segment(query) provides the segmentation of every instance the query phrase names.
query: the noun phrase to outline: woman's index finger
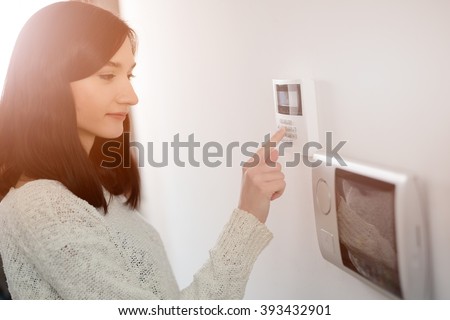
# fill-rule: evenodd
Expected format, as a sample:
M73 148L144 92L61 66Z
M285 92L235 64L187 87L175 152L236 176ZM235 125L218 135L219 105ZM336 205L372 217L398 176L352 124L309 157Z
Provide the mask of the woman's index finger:
M283 138L285 136L286 130L284 127L281 127L273 134L268 142L263 143L263 146L260 148L256 154L259 158L258 160L260 159L264 159L266 164L270 157L270 153L276 148L278 144Z

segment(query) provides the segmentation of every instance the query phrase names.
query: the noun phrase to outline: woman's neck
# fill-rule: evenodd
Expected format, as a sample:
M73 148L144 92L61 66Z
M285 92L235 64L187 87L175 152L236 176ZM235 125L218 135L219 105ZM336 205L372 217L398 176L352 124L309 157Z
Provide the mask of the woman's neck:
M26 177L23 173L19 178L14 188L19 188L27 183L32 181L36 179L33 179Z
M80 129L79 128L78 132L81 144L82 144L83 148L87 153L89 155L95 140L95 136Z

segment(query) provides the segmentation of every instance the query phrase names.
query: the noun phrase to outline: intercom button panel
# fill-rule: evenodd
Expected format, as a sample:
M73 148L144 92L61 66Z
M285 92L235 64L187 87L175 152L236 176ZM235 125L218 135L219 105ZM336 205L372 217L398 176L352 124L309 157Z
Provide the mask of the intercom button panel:
M312 185L317 237L321 253L325 259L391 298L404 299L430 299L430 289L426 221L421 199L414 177L410 174L394 171L345 159L345 166L320 154L315 154L314 161L322 164L312 169Z
M273 80L273 91L275 110L275 115L278 128L285 127L286 133L283 142L287 142L291 144L295 152L301 153L304 145L310 141L318 141L318 134L315 89L314 82L309 79L301 79L297 80Z

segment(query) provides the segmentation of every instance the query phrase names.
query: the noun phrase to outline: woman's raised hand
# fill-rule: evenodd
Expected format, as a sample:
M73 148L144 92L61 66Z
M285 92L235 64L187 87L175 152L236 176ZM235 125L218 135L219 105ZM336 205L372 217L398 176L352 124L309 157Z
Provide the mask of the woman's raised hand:
M281 170L281 164L277 162L279 155L276 145L281 141L285 134L285 128L281 127L270 139L269 145L263 146L244 164L243 169L242 181L240 198L238 207L242 210L249 212L259 219L263 223L266 221L270 207L270 201L277 199L283 194L286 185L284 179L284 175Z

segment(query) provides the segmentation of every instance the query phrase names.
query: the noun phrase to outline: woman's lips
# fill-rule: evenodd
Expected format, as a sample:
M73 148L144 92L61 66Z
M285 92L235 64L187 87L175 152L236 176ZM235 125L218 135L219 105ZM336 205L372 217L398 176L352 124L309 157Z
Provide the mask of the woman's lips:
M126 119L127 113L117 112L119 113L107 113L106 115L114 118L118 120L124 121Z

